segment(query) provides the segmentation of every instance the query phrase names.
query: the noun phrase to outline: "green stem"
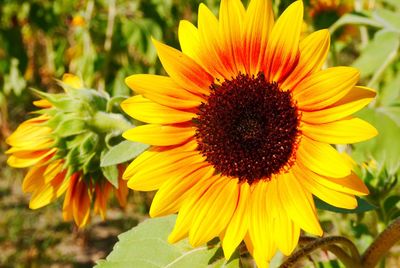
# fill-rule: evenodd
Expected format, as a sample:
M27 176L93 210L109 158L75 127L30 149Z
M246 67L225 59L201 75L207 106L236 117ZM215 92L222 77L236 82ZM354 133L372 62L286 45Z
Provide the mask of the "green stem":
M133 127L133 126L123 115L115 113L108 113L99 111L93 116L91 122L90 120L89 125L98 131L103 133L118 132L122 133L123 132Z
M308 241L312 241L306 245L302 248L290 256L279 268L286 268L293 267L295 263L304 257L310 254L319 248L322 248L330 251L331 252L348 267L357 268L361 268L360 261L360 256L358 251L356 247L349 239L342 237L336 236L329 237L318 239L306 238L300 239L304 242ZM345 247L349 249L351 256L350 256L341 248L334 244L340 244Z
M396 244L400 239L400 218L397 218L394 222L387 227L375 240L368 248L364 253L361 259L363 267L366 268L372 268L376 266L381 258L389 251L392 246Z

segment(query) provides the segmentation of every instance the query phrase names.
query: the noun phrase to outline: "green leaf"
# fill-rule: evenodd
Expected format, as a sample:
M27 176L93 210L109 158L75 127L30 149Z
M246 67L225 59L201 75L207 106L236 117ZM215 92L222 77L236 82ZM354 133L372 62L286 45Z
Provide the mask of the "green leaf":
M118 176L119 174L118 169L116 165L110 165L112 166L101 167L102 172L104 176L114 187L118 189Z
M375 20L368 17L363 16L354 14L347 14L343 16L332 25L329 29L330 33L332 34L339 28L345 25L349 24L362 25L366 25L379 28L382 28L383 26L381 23Z
M222 267L239 268L239 262L234 260L227 262L221 259L216 259L215 256L219 256L221 251L218 246L210 247L205 245L197 248L192 248L186 239L175 244L168 244L167 238L175 223L176 215L168 216L168 217L149 219L140 224L129 231L124 233L119 236L119 241L114 247L113 251L107 256L106 260L99 261L96 268L124 268L128 267L155 268L167 267L172 268L185 268ZM216 260L214 262L209 260Z
M148 145L140 143L138 143L130 141L124 141L113 147L102 157L101 162L101 167L102 167L119 164L120 163L126 162L136 157L149 147Z
M400 32L400 25L399 14L394 12L387 9L377 9L373 14L374 19L384 25L384 27L388 29L393 31Z
M388 106L393 104L400 99L400 72L397 72L392 74L392 79L385 79L385 84L381 87L378 102L383 106Z
M325 210L338 213L343 213L345 214L354 213L358 214L361 213L376 209L376 207L368 202L364 199L357 197L358 204L357 208L353 209L345 209L336 207L329 204L321 200L316 197L314 197L315 204L318 209Z
M374 35L373 41L368 44L362 52L360 57L356 59L352 66L360 70L361 76L364 78L376 73L381 67L387 65L386 59L392 60L392 55L397 53L399 46L399 34L393 32L381 31Z
M386 115L394 122L400 127L400 106L392 106L388 107L384 107L378 108L378 110Z
M367 121L377 128L379 133L377 137L367 141L359 143L353 145L354 147L352 155L359 163L368 162L372 157L378 164L377 168L378 174L380 170L386 169L389 175L389 176L394 174L400 169L400 128L392 118L387 115L383 108L377 109L364 109L356 114L358 116Z
M385 212L388 213L394 209L395 209L399 201L400 203L400 195L392 195L385 199L383 206Z

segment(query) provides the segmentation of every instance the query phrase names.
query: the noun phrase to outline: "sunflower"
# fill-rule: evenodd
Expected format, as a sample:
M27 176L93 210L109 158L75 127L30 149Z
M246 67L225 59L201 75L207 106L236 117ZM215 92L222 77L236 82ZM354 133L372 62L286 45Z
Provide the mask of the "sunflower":
M313 26L317 29L327 28L331 26L341 17L347 13L353 12L355 9L354 0L311 0L310 3L310 11L309 11L312 21ZM337 36L340 40L345 41L349 39L357 36L359 32L357 27L353 25L347 25L342 28L338 30Z
M63 149L59 148L60 142L57 142L58 137L53 128L49 126L49 122L55 118L51 116L53 105L48 100L42 99L33 103L40 108L39 115L20 124L13 134L11 134L5 141L12 147L6 153L10 155L7 162L11 166L17 168L29 168L29 170L24 178L22 188L24 192L32 193L29 205L30 209L37 209L47 205L54 201L65 193L63 208L63 217L65 221L74 220L79 227L85 226L88 222L90 218L91 205L93 204L95 214L99 214L104 220L106 216L107 201L110 197L111 192L113 191L121 206L125 207L128 190L125 181L122 180L123 166L118 167L119 176L118 183L118 188L114 187L106 178L99 176L95 177L89 172L82 170L73 170L69 165L67 161L62 155L64 154ZM75 89L82 88L82 81L77 77L69 74L65 74L63 79L63 83Z
M340 16L344 15L346 13L350 12L354 10L354 1L352 0L311 0L310 3L311 8L310 13L311 17L315 17L319 14L326 12L332 12L336 14L334 15Z
M126 139L153 145L129 165L124 173L129 188L145 191L157 190L149 212L152 217L179 213L175 226L168 240L173 243L188 236L192 246L199 246L217 236L221 239L225 256L228 260L243 239L259 267L266 267L277 249L288 255L297 245L301 229L319 237L323 233L318 220L313 195L334 206L351 209L357 206L355 195L367 195L369 190L352 171L352 164L330 144L356 143L377 135L376 128L350 115L368 104L375 96L374 90L356 85L360 73L352 67L335 67L321 70L329 49L330 38L328 30L319 30L300 40L304 5L300 0L291 4L275 22L270 1L252 0L246 10L239 0L222 0L218 20L203 3L199 8L197 28L188 21L180 21L179 38L182 52L154 40L160 60L169 76L138 74L126 78L127 85L139 94L121 103L123 110L134 118L149 124L130 129L123 134Z

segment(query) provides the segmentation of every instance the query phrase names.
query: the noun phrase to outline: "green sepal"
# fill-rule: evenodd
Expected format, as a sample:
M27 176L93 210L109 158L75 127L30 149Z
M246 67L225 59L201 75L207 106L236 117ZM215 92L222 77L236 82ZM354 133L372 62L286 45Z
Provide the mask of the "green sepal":
M101 170L103 175L114 187L118 189L118 178L119 174L118 169L116 165L110 165L112 166L101 167Z
M96 172L98 169L98 165L95 164L98 163L98 159L96 162L96 152L92 152L91 154L88 154L81 159L82 165L82 169L85 175L86 174Z
M34 89L31 90L40 97L49 101L52 105L58 109L62 110L64 112L73 112L77 111L82 110L84 103L82 100L70 98L65 94L54 94L42 92Z
M316 197L314 197L315 204L318 209L329 211L333 212L346 214L353 213L357 214L366 212L368 211L377 209L377 207L371 204L367 201L366 200L359 197L356 197L358 204L358 206L354 209L349 209L339 208L325 202L321 200Z
M80 159L80 154L78 146L73 148L71 148L67 153L64 159L65 159L65 165L73 170L74 172L78 170L78 168L75 168L81 166Z
M85 120L83 120L79 118L69 118L63 120L59 122L58 126L54 129L54 133L60 137L62 138L80 134L86 131L86 125Z
M90 152L96 151L98 145L100 141L98 135L94 134L95 133L90 133L90 134L86 136L86 138L82 140L82 143L81 143L79 148L82 154L82 155L86 155L92 153Z
M102 156L100 166L103 167L117 164L126 162L136 157L144 151L150 146L145 144L125 140L113 147L106 153Z
M107 103L109 98L108 96L97 91L92 89L71 89L66 93L69 95L74 99L80 100L86 103L96 111L105 111L107 106Z

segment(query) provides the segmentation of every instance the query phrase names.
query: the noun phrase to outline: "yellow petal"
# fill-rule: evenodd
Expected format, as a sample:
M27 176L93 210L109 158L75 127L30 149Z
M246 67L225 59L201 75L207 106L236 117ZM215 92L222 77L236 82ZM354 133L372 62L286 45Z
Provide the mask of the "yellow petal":
M363 120L356 118L348 118L337 121L323 124L311 125L313 124L304 123L301 127L302 133L312 139L321 142L332 144L349 144L359 142L370 139L378 134L377 130L371 125Z
M244 241L247 249L250 254L253 255L254 253L254 247L253 242L252 242L250 237L249 232L247 232L244 238Z
M313 176L313 174L309 172L306 172L306 168L301 169L297 167L296 174L299 178L299 182L314 195L320 199L332 205L337 207L349 209L353 209L357 207L357 200L353 195L341 192L327 187L321 184L317 176Z
M351 90L341 99L330 106L320 110L314 111L304 111L301 116L302 121L314 124L325 123L335 121L346 117L356 112L361 109L373 100L377 93L372 89L366 87L362 87L356 86Z
M187 55L193 59L197 62L199 62L199 58L198 55L200 51L200 39L199 35L198 30L192 23L186 20L181 20L179 24L178 31L179 42L181 47L182 52Z
M243 21L245 13L245 10L241 1L239 0L222 0L220 5L219 18L219 24L221 36L221 44L223 61L228 68L234 73L244 72L243 57L242 42L241 38L243 29Z
M202 41L200 35L200 31L190 22L185 20L181 20L179 26L178 34L182 52L187 55L195 61L201 66L212 76L216 78L222 79L215 65L215 59L211 58L206 47Z
M196 152L183 152L170 155L168 159L165 159L165 155L160 154L152 159L152 161L147 161L146 165L143 165L142 169L132 175L128 182L128 187L135 190L146 191L150 191L158 189L164 183L170 179L176 176L180 176L184 171L184 167L190 164L197 163L201 163L205 160Z
M274 17L271 5L271 1L259 0L252 0L249 4L244 20L244 31L243 38L245 67L248 74L253 75L257 75L260 71L261 66L265 64L261 63L264 60L267 47L268 38L270 37L271 31L274 24Z
M41 99L41 100L34 101L33 103L36 107L41 108L48 108L52 107L52 105L49 101L45 99Z
M139 126L129 130L123 133L123 138L134 141L148 144L152 145L165 146L180 144L195 136L196 128L192 126L181 126L163 125L159 125L147 124L149 125Z
M293 91L293 97L297 102L298 107L302 110L310 111L317 110L330 106L348 94L348 93L355 85L359 79L359 72L357 69L350 67L334 67L312 74L299 83Z
M123 174L123 169L118 166L120 175L119 173L120 178L118 180L118 189L114 188L114 193L119 203L122 208L126 207L127 202L127 198L129 191L127 186L127 182L121 178L122 172Z
M17 152L10 156L7 161L7 164L13 167L18 168L22 168L29 167L38 163L46 159L48 159L52 157L57 150L57 148L54 148L50 150L45 150L30 152Z
M333 178L319 175L306 168L300 166L296 167L296 172L298 171L301 176L310 178L308 180L314 180L318 183L333 190L353 195L366 195L370 193L368 189L360 178L353 172L349 175L345 177L341 178Z
M12 146L20 147L26 147L28 148L38 142L47 142L51 140L49 136L52 132L51 128L45 127L41 125L37 124L25 124L26 122L20 125L13 134L12 134L6 139L6 143Z
M186 237L188 234L199 208L196 204L203 198L203 194L212 186L210 185L216 184L221 181L220 175L215 176L202 178L200 183L198 183L192 188L191 193L184 202L179 212L174 228L168 238L169 243L175 243L180 240Z
M237 73L233 73L223 61L222 56L222 50L219 44L220 40L219 23L213 13L202 3L199 5L198 20L198 29L200 41L202 45L201 49L205 51L205 54L203 54L202 60L207 62L206 64L214 77L219 79L223 78L228 79L237 75Z
M156 75L146 74L135 74L137 75L132 75L126 78L125 82L131 89L149 99L159 104L179 109L186 109L195 107L199 106L204 99L203 97L193 94L186 90L181 87L177 84L169 77Z
M83 227L88 223L90 214L90 206L91 200L89 194L90 190L82 178L77 184L76 187L76 191L74 192L74 196L72 197L73 207L72 211L74 220L78 227Z
M244 238L247 232L248 228L248 222L249 220L248 213L250 202L249 203L250 195L250 186L246 183L240 184L239 193L238 203L235 211L233 215L225 232L224 237L222 241L222 245L224 253L226 259L230 259L230 258L237 247Z
M196 204L196 214L189 232L189 240L192 246L196 247L205 243L217 236L225 229L231 218L236 207L239 190L237 179L225 178L220 183L212 185Z
M72 87L73 88L78 89L83 87L83 83L81 79L77 76L69 73L65 73L62 78L62 82Z
M63 218L65 221L69 221L73 219L73 198L76 191L76 186L79 179L79 175L78 173L74 173L69 179L69 181L63 204L63 208L62 215L63 213Z
M43 176L45 179L45 183L47 183L50 181L60 173L62 172L64 161L62 160L55 160L51 162L50 162L47 167L43 175Z
M304 166L317 173L325 176L337 178L344 177L351 174L351 165L341 157L339 153L330 145L325 143L318 142L310 139L303 135L296 154L296 160L300 162Z
M32 192L39 188L41 188L44 184L44 179L43 174L45 171L47 167L46 165L42 166L34 166L30 168L28 172L24 178L22 188L23 192L27 193L28 192Z
M129 115L134 118L143 122L155 124L171 124L183 122L190 121L196 116L194 113L186 112L178 110L165 106L156 103L139 95L129 98L121 103L122 109Z
M311 34L301 41L299 45L300 55L299 60L296 66L285 81L282 83L281 88L283 89L290 90L294 88L299 82L310 74L320 70L322 66L326 59L329 50L330 40L330 35L327 29L323 30L317 31Z
M277 180L281 178L274 178L268 183L267 192L267 203L266 205L273 220L273 234L277 247L286 255L290 255L293 250L297 245L300 233L300 228L291 220L287 214L279 196L279 192L277 186Z
M292 221L293 221L300 227L304 230L315 235L321 236L323 232L318 220L315 207L314 202L311 195L309 191L307 190L300 184L296 175L289 172L289 173L280 175L276 180L277 182L277 189L281 202L284 207L286 212Z
M259 268L260 267L269 267L269 262L274 254L276 253L276 245L273 236L271 235L274 231L272 228L273 220L266 205L268 201L268 197L266 194L266 189L268 182L260 181L255 186L251 194L252 198L251 201L250 210L251 210L249 226L249 236L253 245L253 256Z
M34 140L30 141L30 144L28 144L28 140L26 143L18 144L17 146L13 147L6 151L6 154L11 154L19 152L36 151L40 151L45 150L51 148L54 144L54 140L45 138L46 139Z
M274 230L275 230L274 234L276 243L278 248L284 255L289 256L297 246L300 234L300 229L297 224L292 221L285 212L281 211L281 212L276 214L274 220Z
M101 185L96 183L95 188L95 194L94 209L94 213L96 214L100 214L102 220L105 220L106 216L107 205L107 201L111 192L112 188L111 184L109 182L105 182L105 183Z
M161 62L164 68L171 78L178 84L185 89L195 94L208 94L210 85L213 83L213 78L198 64L194 60L177 50L173 48L163 44L153 39L153 42L156 48Z
M179 176L173 177L164 183L157 192L153 199L149 213L151 217L155 217L162 216L174 213L178 211L182 204L185 199L192 194L191 188L199 182L203 178L208 177L212 177L214 170L213 168L204 163L194 164L188 165L182 168L182 172Z
M287 8L278 19L272 30L272 32L267 46L268 46L266 55L265 70L267 81L273 81L280 82L286 77L293 68L299 56L299 44L301 29L303 21L303 5L302 1L296 1Z
M149 161L153 161L153 156L158 162L159 160L164 161L164 159L168 159L172 155L183 152L191 152L195 151L198 145L196 141L191 141L187 143L177 146L171 146L167 147L163 146L152 146L146 151L141 154L133 160L125 170L123 175L123 179L127 180L134 174L149 165Z
M69 182L65 178L66 172L64 172L59 174L50 181L42 186L41 188L38 188L34 191L30 201L29 206L32 209L37 209L47 205L56 199L63 194L66 190Z

